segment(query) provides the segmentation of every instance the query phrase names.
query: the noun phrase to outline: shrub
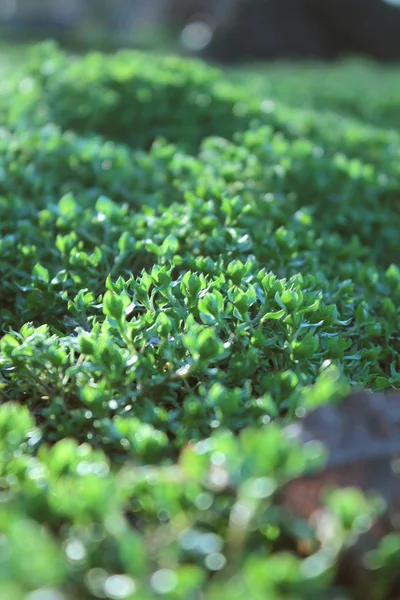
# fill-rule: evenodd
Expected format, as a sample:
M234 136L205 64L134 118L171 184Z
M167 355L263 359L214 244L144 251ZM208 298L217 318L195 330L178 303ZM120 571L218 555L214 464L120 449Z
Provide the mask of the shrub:
M23 85L10 79L11 96L0 99L6 126L0 137L0 267L1 275L0 406L1 528L6 549L0 568L0 591L7 598L181 598L328 598L341 583L338 564L341 552L361 531L360 527L376 508L361 498L342 496L325 510L338 527L321 539L309 523L289 519L277 501L284 483L313 465L317 457L289 439L284 428L317 403L337 400L355 386L378 390L399 387L399 333L400 278L397 237L400 221L397 206L399 133L341 117L266 105L260 95L244 103L244 92L227 82L219 72L199 63L126 52L108 58L97 54L76 60L45 46L27 68ZM392 556L383 542L374 598L384 597L383 586ZM358 591L343 587L344 598Z

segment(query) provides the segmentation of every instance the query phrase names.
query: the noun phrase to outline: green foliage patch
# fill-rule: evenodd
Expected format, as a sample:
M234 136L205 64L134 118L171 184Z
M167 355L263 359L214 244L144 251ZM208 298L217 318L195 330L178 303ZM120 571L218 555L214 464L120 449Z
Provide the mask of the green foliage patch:
M278 99L298 108L310 108L320 111L329 111L349 117L355 117L373 125L390 128L399 126L399 117L398 98L400 87L397 78L398 65L379 63L375 64L358 59L334 62L328 68L322 63L303 64L300 69L296 64L278 62L267 66L247 66L243 69L230 71L230 79L237 85L245 85L254 95Z
M108 57L95 53L77 60L46 44L0 91L0 111L5 125L0 134L0 460L1 530L0 594L10 600L121 598L216 599L351 598L361 591L341 582L338 567L343 549L361 533L379 507L352 492L330 498L325 512L332 525L324 533L284 513L278 501L282 485L320 460L314 449L298 449L283 428L317 404L337 401L352 388L387 389L400 387L400 297L398 184L400 135L395 131L343 117L339 101L338 114L292 109L233 83L218 71L199 62L127 52ZM397 544L386 541L364 562L374 573L372 598L385 598ZM357 97L358 117L365 117L370 96ZM249 75L249 90L263 87Z

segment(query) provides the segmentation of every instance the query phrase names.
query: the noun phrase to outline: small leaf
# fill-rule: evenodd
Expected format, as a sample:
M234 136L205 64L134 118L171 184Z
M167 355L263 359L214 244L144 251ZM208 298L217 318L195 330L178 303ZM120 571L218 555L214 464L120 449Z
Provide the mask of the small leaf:
M32 272L35 277L46 283L49 283L50 279L49 275L49 271L39 263L37 263L34 267Z
M114 318L117 322L121 321L123 314L124 309L124 305L123 301L120 296L108 290L104 295L103 304L103 311L106 316Z

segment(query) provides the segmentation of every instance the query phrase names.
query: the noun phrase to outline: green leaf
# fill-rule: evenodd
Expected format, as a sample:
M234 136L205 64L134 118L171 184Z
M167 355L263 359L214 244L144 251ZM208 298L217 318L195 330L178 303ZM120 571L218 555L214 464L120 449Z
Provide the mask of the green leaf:
M95 344L94 342L89 335L83 334L81 334L78 338L78 342L80 350L83 354L88 355L94 355L95 351Z
M106 316L114 318L118 323L122 320L124 309L124 304L122 298L109 290L105 294L103 300L103 311Z
M200 358L204 360L212 360L216 359L222 355L223 351L223 346L221 342L213 329L205 329L198 335L197 342L197 347L199 354Z
M72 194L65 194L61 199L58 204L58 208L60 215L66 218L70 219L74 218L77 211L77 205L74 198Z
M37 263L34 267L32 272L35 277L42 281L46 283L49 283L50 279L49 272L46 268L39 263Z

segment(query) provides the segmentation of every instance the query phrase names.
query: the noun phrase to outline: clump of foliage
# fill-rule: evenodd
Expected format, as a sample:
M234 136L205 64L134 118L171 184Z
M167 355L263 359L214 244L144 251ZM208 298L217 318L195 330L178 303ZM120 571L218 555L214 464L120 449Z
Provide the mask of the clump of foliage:
M361 591L340 581L338 562L343 550L363 531L377 507L353 492L332 497L325 510L324 531L287 515L279 506L279 493L287 481L319 462L314 448L299 449L286 433L285 426L319 403L339 400L352 386L378 390L400 387L400 296L398 187L400 134L337 115L289 109L255 94L250 98L214 69L197 62L126 52L73 59L51 46L44 46L4 89L0 101L5 126L0 135L0 395L1 526L4 557L0 562L0 592L10 600L94 598L240 599L352 597ZM397 545L386 540L364 562L374 572L373 597L385 599ZM369 98L359 97L360 116Z
M397 128L399 123L398 104L398 87L395 83L398 69L397 65L349 59L332 63L328 69L324 63L311 62L298 68L297 64L277 62L259 67L253 65L231 71L230 78L236 85L244 85L253 94L286 102L291 106L315 109L319 111L331 111L350 117L355 117L376 126Z

